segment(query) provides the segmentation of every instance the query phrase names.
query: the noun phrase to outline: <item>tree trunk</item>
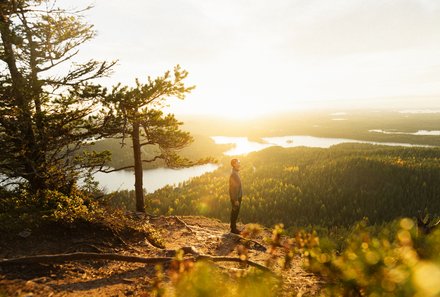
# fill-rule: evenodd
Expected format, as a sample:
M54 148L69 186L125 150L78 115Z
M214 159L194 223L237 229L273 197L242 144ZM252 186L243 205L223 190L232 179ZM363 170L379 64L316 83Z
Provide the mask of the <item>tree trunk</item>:
M136 211L141 212L145 212L144 200L143 187L143 172L141 155L140 134L140 125L138 121L134 121L133 124L132 138L133 148L134 160L135 180L135 184L136 206Z
M16 141L15 145L21 154L18 158L22 158L25 171L21 173L24 178L28 180L31 192L35 193L46 188L47 184L44 175L45 171L44 160L44 156L36 139L35 132L33 128L33 117L31 109L32 95L29 91L26 80L21 73L17 64L16 57L13 46L13 34L11 30L11 24L7 16L0 10L0 26L1 40L3 44L4 55L3 60L6 64L11 76L14 101L15 106L18 107L17 113L16 134Z

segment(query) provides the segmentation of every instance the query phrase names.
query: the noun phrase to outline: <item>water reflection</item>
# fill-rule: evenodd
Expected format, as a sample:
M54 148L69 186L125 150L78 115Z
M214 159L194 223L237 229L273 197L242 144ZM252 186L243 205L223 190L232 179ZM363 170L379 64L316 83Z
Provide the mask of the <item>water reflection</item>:
M177 185L177 184L188 180L194 177L199 176L205 173L215 171L219 166L215 164L206 164L191 167L178 169L160 168L145 170L143 172L143 187L150 193L167 185ZM94 176L96 181L108 192L123 190L134 190L134 171L117 171L110 173L96 173Z
M354 143L360 141L350 139L338 138L326 138L310 136L286 136L282 137L266 137L262 139L274 145L285 147L296 147L301 146L312 147L329 148L330 146L342 143Z
M225 152L224 154L230 156L247 154L248 153L258 151L273 146L279 146L287 148L290 147L297 147L301 146L312 147L328 148L331 146L343 143L362 143L382 145L393 146L408 146L431 147L427 145L415 145L407 143L376 142L339 138L329 138L309 136L305 136L293 135L295 136L271 137L262 137L263 142L248 141L250 140L246 137L237 137L215 136L211 138L218 144L235 144L234 148Z
M218 136L214 136L210 138L212 138L216 144L234 144L234 147L223 154L228 155L241 155L246 154L250 152L257 151L273 146L275 144L268 143L264 143L249 141L247 137L234 137Z

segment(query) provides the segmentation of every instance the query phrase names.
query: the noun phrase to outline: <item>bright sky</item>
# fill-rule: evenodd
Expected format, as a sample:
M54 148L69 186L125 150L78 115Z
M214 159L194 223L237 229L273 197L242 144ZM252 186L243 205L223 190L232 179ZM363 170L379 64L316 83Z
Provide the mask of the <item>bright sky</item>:
M252 116L271 112L312 108L380 107L384 104L397 108L440 108L440 0L207 0L95 0L94 9L87 13L88 20L95 25L99 36L82 49L83 57L120 60L114 74L106 83L112 85L118 82L132 85L136 76L144 82L147 75L156 76L178 64L190 72L188 82L198 87L183 102L171 101L171 110L177 114L214 114L238 116ZM75 0L75 5L92 2ZM59 4L71 2L67 0L61 0Z

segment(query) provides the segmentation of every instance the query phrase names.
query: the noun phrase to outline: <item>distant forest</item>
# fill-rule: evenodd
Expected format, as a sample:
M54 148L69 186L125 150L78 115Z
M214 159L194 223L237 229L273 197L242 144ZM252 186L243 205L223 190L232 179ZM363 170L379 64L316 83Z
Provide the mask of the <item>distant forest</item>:
M116 138L110 138L101 140L85 148L85 150L90 150L101 151L108 150L111 154L111 158L105 165L115 168L125 167L133 162L133 152L130 138L126 140L123 146L120 139ZM213 158L220 157L224 151L232 147L232 145L218 145L209 137L198 135L193 135L194 141L189 146L179 150L179 155L194 161L199 159L213 157ZM159 148L156 146L146 146L142 148L143 156L147 159L152 158L160 152ZM161 167L165 167L166 165L164 161L160 159L156 160L155 162L143 163L143 169L149 169Z
M299 111L262 117L257 119L235 120L211 117L181 116L184 123L184 129L195 135L214 136L218 135L227 136L247 136L254 140L263 137L297 135L307 135L319 137L330 137L382 142L407 143L440 146L440 137L436 135L413 135L404 133L414 133L420 130L435 131L440 130L440 113L404 113L388 110L372 110L347 110L340 115L331 110L299 112ZM394 134L388 134L372 132L368 130L384 130L390 132L401 132Z
M193 143L179 151L180 155L189 159L194 160L211 157L215 159L222 159L225 151L232 148L233 144L215 144L210 137L219 135L224 136L248 136L250 141L264 142L261 137L297 135L307 135L319 137L330 137L382 142L407 143L432 146L440 146L440 137L433 135L413 135L404 133L414 133L420 130L434 131L439 130L440 114L436 113L428 114L406 114L390 111L375 112L370 110L361 112L357 111L348 111L346 115L338 116L345 120L335 121L330 111L309 113L294 113L243 121L235 120L226 120L221 118L196 116L184 116L184 130L189 131L195 139ZM127 138L122 148L120 139L110 138L98 141L93 145L87 147L87 150L103 151L108 150L111 154L111 159L106 165L115 168L123 167L132 162L133 156L131 139ZM157 147L151 146L142 147L142 154L147 158L155 156L159 151ZM154 162L144 163L143 168L148 169L166 166L163 160L158 160ZM371 132L368 130L381 130L399 132L395 134L388 134L376 132Z
M245 223L256 222L269 226L281 222L288 226L300 226L317 225L329 227L334 226L347 226L366 217L373 223L380 223L406 216L413 217L425 213L440 215L440 148L414 148L390 147L362 144L340 144L329 149L309 148L286 148L274 147L242 157L242 169L241 173L244 190L244 196L240 218ZM148 211L157 214L194 215L202 215L219 218L224 221L228 220L230 205L228 194L228 180L230 167L226 158L221 168L175 187L168 186L146 196ZM112 194L112 204L131 208L129 191Z

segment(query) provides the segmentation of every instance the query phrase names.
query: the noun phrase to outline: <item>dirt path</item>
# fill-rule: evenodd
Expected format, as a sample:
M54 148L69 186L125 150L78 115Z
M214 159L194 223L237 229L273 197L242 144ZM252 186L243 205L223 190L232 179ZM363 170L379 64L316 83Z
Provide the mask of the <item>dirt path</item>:
M237 249L238 245L242 244L239 237L228 232L230 226L217 220L203 217L179 217L181 220L172 220L172 217L165 220L159 219L154 224L159 228L165 230L164 238L166 241L167 248L174 249L184 246L192 246L197 249L199 253L218 256L238 256ZM319 290L321 279L303 269L300 258L295 258L290 269L283 272L284 290L290 296L295 293L293 296L303 296L316 295ZM248 251L249 259L258 263L264 265L269 257L267 253L257 246L253 247L251 246ZM270 238L271 234L270 230L264 229L254 240L264 245L265 238ZM232 264L220 264L229 267L238 267L238 265ZM183 221L191 230L191 231L182 224ZM246 226L238 226L242 229ZM274 269L281 269L279 266Z
M44 265L40 264L0 268L0 296L126 296L148 296L155 273L154 266L145 264L104 261L80 261L62 264ZM228 232L228 225L216 220L203 217L159 217L148 222L159 230L166 247L163 251L150 245L145 238L138 238L134 241L129 238L123 239L128 245L101 245L97 236L97 242L88 243L75 249L68 243L69 252L80 251L94 251L113 252L126 255L133 255L145 257L153 257L166 256L168 250L174 250L184 247L191 247L201 254L216 256L238 256L237 247L244 242L239 237ZM287 296L312 296L317 294L320 282L319 278L301 269L301 259L295 258L291 268L283 273L283 290ZM269 256L260 245L247 244L249 260L265 265ZM44 247L36 241L31 251L22 250L16 253L14 257L35 254L34 250L48 254L62 252L63 251L51 249L51 243L46 241ZM254 240L264 244L264 237L270 237L270 230L263 230ZM239 264L225 263L217 264L228 269L240 269ZM7 255L0 250L0 258L12 258L10 249Z

